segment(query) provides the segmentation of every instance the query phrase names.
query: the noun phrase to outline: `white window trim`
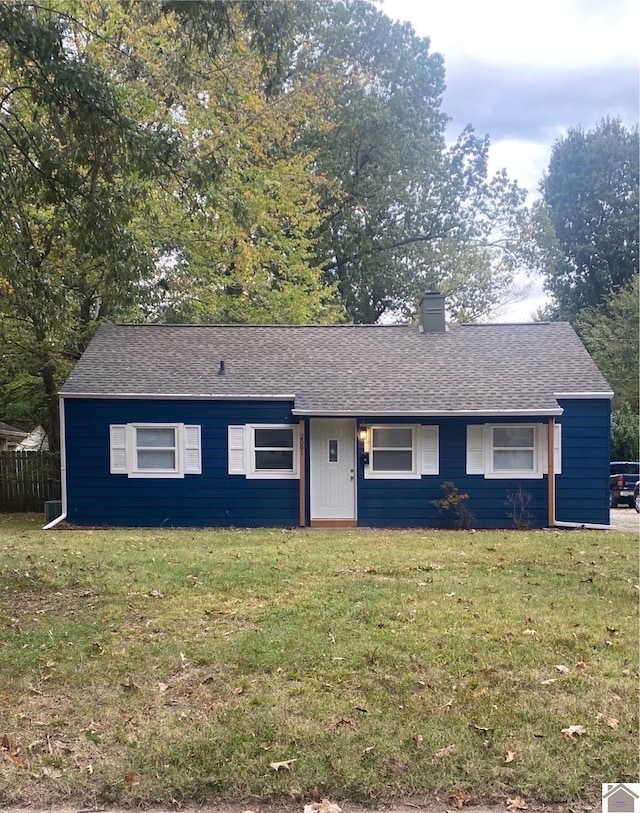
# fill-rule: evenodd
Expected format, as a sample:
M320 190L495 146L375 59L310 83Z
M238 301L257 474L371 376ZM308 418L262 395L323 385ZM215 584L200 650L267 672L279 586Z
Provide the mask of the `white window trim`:
M127 462L128 474L129 478L184 478L184 450L183 425L175 423L136 423L127 425L126 434ZM172 469L139 468L137 464L138 451L137 438L138 429L170 429L174 430L175 447L157 447L162 450L174 449L176 466Z
M247 479L299 479L299 426L295 424L244 424L242 425L228 425L227 433L228 474L243 476ZM255 469L255 429L293 429L293 470L273 470Z
M125 474L132 479L183 479L186 474L201 474L201 451L200 426L186 426L182 423L144 422L137 422L124 425L110 425L110 473L115 474ZM174 429L175 455L176 467L172 469L150 469L137 467L137 456L136 433L138 429ZM187 453L190 458L187 463Z
M467 426L466 473L482 475L486 479L542 479L548 472L548 424L529 422L525 423L516 422L512 423L472 424ZM513 427L534 429L534 444L533 449L534 457L533 468L529 470L493 470L493 429L498 428L513 428ZM561 443L561 424L554 424L554 474L560 474L562 458Z
M369 456L369 462L364 465L364 479L384 479L388 480L407 479L420 479L422 476L421 472L420 449L420 425L416 424L373 424L367 427L367 435L364 444L364 450ZM373 440L373 430L378 429L411 429L412 453L412 471L374 471L372 467L373 457L372 438Z

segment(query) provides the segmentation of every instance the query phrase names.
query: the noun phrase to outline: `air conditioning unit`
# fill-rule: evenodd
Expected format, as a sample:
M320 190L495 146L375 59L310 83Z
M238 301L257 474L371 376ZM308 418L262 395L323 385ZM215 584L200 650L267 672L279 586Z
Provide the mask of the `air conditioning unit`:
M51 522L62 514L62 500L53 500L51 501L45 501L44 505L45 525Z

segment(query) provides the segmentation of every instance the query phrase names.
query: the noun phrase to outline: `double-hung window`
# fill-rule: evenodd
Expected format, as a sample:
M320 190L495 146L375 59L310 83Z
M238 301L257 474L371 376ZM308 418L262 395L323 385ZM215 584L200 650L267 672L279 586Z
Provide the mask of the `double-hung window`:
M200 474L202 470L201 457L201 426L178 423L131 423L110 425L110 473L115 474L125 474L131 478L181 478L188 474Z
M138 472L146 472L175 473L179 470L178 459L178 441L177 434L178 426L133 426L134 445L133 445L135 458L133 471Z
M364 468L365 479L418 479L423 475L439 474L439 432L437 426L387 424L369 426L366 433L365 450L368 456L368 462Z
M467 474L482 474L485 478L502 479L516 478L523 479L540 479L548 470L548 425L535 423L510 423L508 424L471 424L467 426L467 457L466 470ZM562 461L561 440L561 424L554 424L554 474L560 474Z
M294 425L276 424L247 424L228 427L228 474L240 474L249 479L291 479L299 477L298 427Z

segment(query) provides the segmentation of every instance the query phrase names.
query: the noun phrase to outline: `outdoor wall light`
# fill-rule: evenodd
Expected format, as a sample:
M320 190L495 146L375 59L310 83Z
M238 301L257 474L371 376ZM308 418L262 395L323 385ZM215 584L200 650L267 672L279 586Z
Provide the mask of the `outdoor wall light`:
M363 443L366 441L367 437L367 427L365 426L361 426L358 432L358 436L359 440Z

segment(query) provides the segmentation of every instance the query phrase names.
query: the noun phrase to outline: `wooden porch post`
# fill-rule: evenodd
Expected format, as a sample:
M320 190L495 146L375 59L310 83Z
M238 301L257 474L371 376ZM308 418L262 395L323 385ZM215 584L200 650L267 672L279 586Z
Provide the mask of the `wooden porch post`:
M299 524L302 528L306 526L306 465L305 450L306 446L305 431L305 423L302 419L299 423Z
M548 470L548 525L553 526L555 522L555 471L554 466L555 462L554 458L555 420L552 416L548 422L547 446Z

